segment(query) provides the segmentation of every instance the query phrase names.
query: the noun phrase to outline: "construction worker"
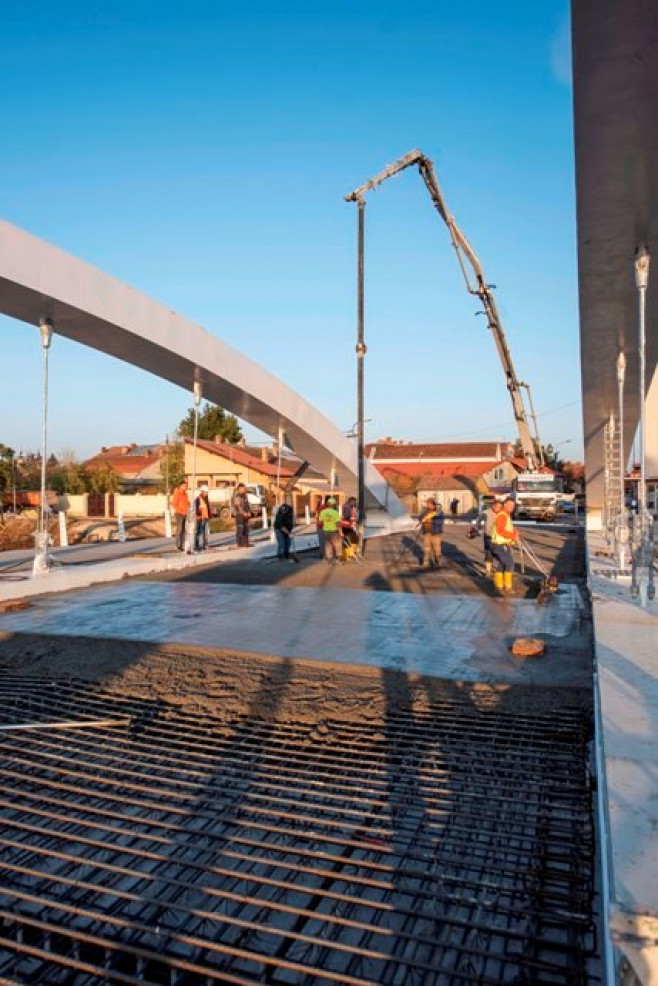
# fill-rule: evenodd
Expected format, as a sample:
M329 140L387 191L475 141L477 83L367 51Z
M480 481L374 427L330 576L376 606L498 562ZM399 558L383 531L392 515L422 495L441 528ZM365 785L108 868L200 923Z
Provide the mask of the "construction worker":
M210 507L208 486L204 484L200 488L199 494L195 499L196 530L195 533L195 549L197 552L208 549L208 528L210 516Z
M237 547L250 547L249 536L249 524L253 515L250 506L246 487L244 483L239 483L236 488L232 503L232 512L235 519L236 527L236 543Z
M172 506L174 511L176 526L176 544L177 550L184 551L186 524L190 505L187 491L188 487L187 483L184 479L176 488L172 496Z
M503 506L501 500L494 500L485 511L483 529L483 539L485 570L487 575L492 575L493 569L492 536L495 525L496 518L500 513Z
M358 510L356 497L352 496L347 501L343 507L342 512L341 531L344 541L353 544L357 544L359 539L357 526L358 524Z
M440 567L440 563L442 548L442 537L444 526L444 516L442 510L434 498L429 498L424 509L418 517L423 532L424 540L424 552L421 567Z
M512 546L518 542L518 532L513 525L512 516L516 506L515 500L509 496L504 502L501 511L497 514L491 536L491 549L494 561L497 567L494 573L494 587L501 591L513 591L514 560L512 553Z
M325 560L329 563L339 564L341 554L339 527L341 518L340 514L336 508L336 499L332 496L327 498L326 504L320 513L319 520L322 526L325 551Z

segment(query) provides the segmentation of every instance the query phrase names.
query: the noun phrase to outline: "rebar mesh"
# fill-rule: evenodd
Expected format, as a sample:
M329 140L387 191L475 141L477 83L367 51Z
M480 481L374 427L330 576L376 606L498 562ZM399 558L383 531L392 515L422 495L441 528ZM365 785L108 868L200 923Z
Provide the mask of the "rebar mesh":
M391 986L462 986L466 984L589 984L595 982L594 837L586 757L587 715L575 709L528 716L478 708L458 699L438 700L422 714L392 707L383 723L285 722L244 716L231 720L141 700L116 697L86 685L0 676L4 723L109 720L114 726L0 732L0 978L6 982L85 986L95 983L190 984L387 984Z

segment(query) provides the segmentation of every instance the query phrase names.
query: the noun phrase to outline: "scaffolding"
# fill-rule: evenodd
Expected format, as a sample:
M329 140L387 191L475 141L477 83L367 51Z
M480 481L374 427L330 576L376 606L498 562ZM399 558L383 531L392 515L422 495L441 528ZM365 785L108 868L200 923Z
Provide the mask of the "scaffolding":
M617 542L622 521L621 506L623 499L623 484L624 480L622 462L621 438L615 417L611 414L604 427L604 500L603 525L607 543Z
M0 978L3 982L77 986L97 984L310 984L436 986L522 984L584 986L597 982L594 838L587 754L589 715L576 708L528 715L475 706L467 700L437 697L426 711L392 705L382 722L295 722L241 716L229 719L177 709L160 702L118 697L91 685L0 675L0 695L6 724L39 724L63 727L0 732Z

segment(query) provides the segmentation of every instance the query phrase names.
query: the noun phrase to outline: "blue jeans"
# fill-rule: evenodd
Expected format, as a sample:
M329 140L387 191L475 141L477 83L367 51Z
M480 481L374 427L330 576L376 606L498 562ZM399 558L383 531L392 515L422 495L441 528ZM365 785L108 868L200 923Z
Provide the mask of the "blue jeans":
M197 519L196 532L195 547L197 551L203 550L208 547L208 520L204 518L200 519Z
M289 534L279 529L275 529L275 533L277 542L277 557L281 559L282 558L288 559L290 556L290 550L291 538Z
M492 543L491 550L494 559L497 564L497 570L501 572L514 572L515 566L511 546Z

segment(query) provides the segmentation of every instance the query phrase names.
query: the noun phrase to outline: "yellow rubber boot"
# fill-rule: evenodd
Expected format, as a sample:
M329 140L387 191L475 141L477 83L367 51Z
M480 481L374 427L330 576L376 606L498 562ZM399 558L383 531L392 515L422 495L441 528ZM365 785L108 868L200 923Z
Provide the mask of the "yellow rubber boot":
M502 592L504 587L504 572L496 571L493 576L494 584L494 588Z
M504 572L504 590L512 592L514 588L513 579L513 572Z

